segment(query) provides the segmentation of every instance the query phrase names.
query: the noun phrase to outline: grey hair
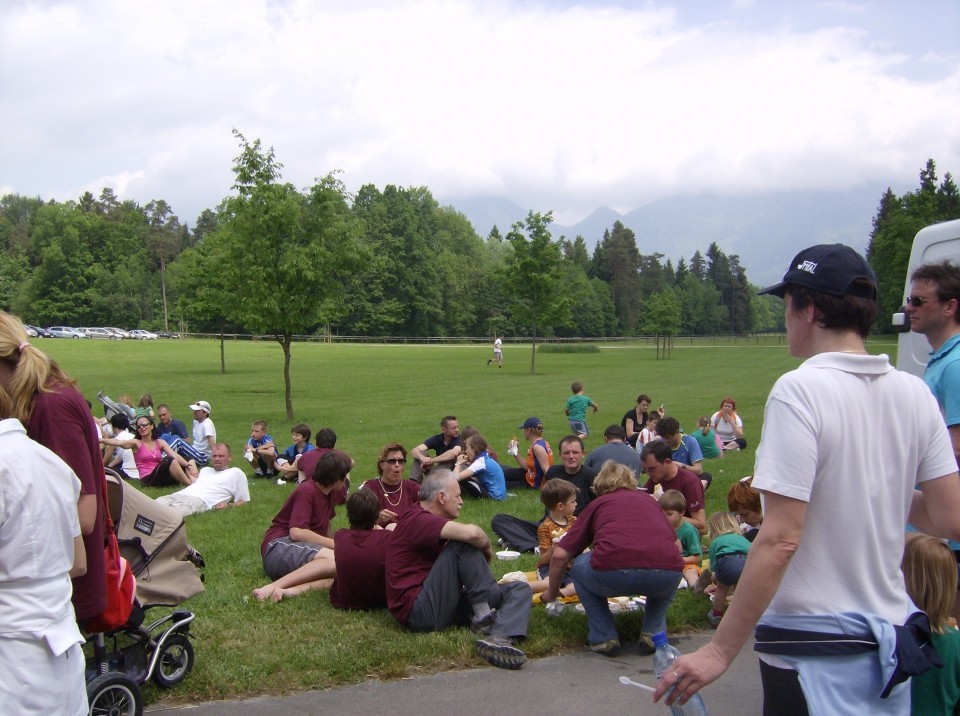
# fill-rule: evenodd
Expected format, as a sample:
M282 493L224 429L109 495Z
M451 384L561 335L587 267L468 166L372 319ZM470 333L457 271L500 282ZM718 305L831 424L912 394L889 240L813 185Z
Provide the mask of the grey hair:
M422 480L420 490L420 501L425 503L437 501L439 493L443 491L449 484L450 480L456 480L454 473L447 469L438 469L433 471Z

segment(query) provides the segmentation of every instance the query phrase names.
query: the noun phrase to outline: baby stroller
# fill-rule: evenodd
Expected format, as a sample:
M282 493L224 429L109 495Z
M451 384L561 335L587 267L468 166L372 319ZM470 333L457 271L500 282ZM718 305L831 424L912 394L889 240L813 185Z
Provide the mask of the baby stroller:
M203 591L202 580L194 563L190 561L193 551L187 544L184 522L180 513L156 502L133 487L126 486L116 473L107 468L108 506L115 523L121 553L128 561L137 583L136 602L127 623L118 629L94 635L87 650L87 691L91 716L141 716L143 703L140 686L152 679L159 687L170 688L180 683L192 669L195 655L188 630L196 615L187 610L177 610L151 623L145 623L145 611L154 606L177 606L190 597Z
M135 415L134 409L127 405L119 403L104 395L103 391L99 391L97 396L98 401L104 406L104 417L108 420L115 414L123 413L132 421Z

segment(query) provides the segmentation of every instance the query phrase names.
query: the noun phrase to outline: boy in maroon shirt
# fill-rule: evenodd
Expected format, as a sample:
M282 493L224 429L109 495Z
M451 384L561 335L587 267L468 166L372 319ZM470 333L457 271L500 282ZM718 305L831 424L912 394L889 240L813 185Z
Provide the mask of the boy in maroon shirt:
M330 590L330 600L334 608L364 610L386 607L385 563L387 546L394 533L376 526L380 511L380 502L371 490L360 490L348 498L346 506L350 529L339 529L334 536L336 560L336 575Z

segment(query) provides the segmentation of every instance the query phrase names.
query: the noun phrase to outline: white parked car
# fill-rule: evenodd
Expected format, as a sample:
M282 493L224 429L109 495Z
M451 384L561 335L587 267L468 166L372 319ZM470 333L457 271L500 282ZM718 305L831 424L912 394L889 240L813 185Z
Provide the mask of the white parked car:
M24 327L26 332L28 336L33 338L40 337L37 331L31 327L25 325Z
M131 338L142 340L154 340L158 339L158 335L154 333L144 330L140 329L136 329L129 332Z
M109 331L113 333L121 339L126 339L131 337L129 332L125 330L119 328L113 327L105 327L105 330Z

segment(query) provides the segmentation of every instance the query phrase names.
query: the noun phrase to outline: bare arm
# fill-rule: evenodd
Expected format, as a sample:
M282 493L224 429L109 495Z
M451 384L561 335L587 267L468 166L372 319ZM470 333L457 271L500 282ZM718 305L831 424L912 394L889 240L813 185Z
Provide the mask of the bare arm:
M947 428L950 436L955 456L958 466L960 466L960 424L956 425L952 425Z
M72 578L83 576L87 571L87 567L85 549L82 535L74 536L73 544L74 552L73 565L69 572L69 576Z
M316 544L333 549L334 547L334 541L329 537L304 528L298 528L292 527L289 531L289 536L292 541Z
M476 525L460 523L452 520L447 522L441 530L440 537L444 539L463 542L471 545L483 551L488 561L491 560L493 555L491 543L485 531Z
M701 475L703 472L703 468L702 461L697 461L693 464L689 465L679 464L683 467L697 475Z
M919 492L914 491L909 517L910 524L928 534L960 541L960 477L955 471L954 473L920 483ZM766 530L766 517L762 528Z
M461 454L462 450L461 446L453 446L453 447L432 459L432 462L448 462L456 459Z
M163 452L173 460L185 468L189 466L189 461L188 461L173 450L163 439L157 441L158 444Z
M78 514L81 531L82 536L90 535L93 531L97 520L97 496L94 494L81 494L78 501Z
M101 438L100 443L104 445L129 449L137 449L139 446L139 440L134 439L122 440L115 438Z
M548 455L546 449L541 445L535 445L533 447L533 454L543 473L546 473L550 467Z
M765 495L765 515L764 524L750 550L737 590L737 597L731 604L710 643L693 653L682 657L674 663L672 673L680 673L679 681L665 677L658 685L653 700L661 699L668 688L678 685L666 702L671 705L682 693L681 703L724 673L745 643L754 627L776 593L799 543L802 533L808 503L768 492Z
M428 465L433 461L426 453L428 449L425 444L422 443L411 449L410 453L411 457L419 461Z
M706 513L704 508L701 509L694 512L688 517L684 516L684 520L690 523L695 527L696 527L701 536L706 532Z

